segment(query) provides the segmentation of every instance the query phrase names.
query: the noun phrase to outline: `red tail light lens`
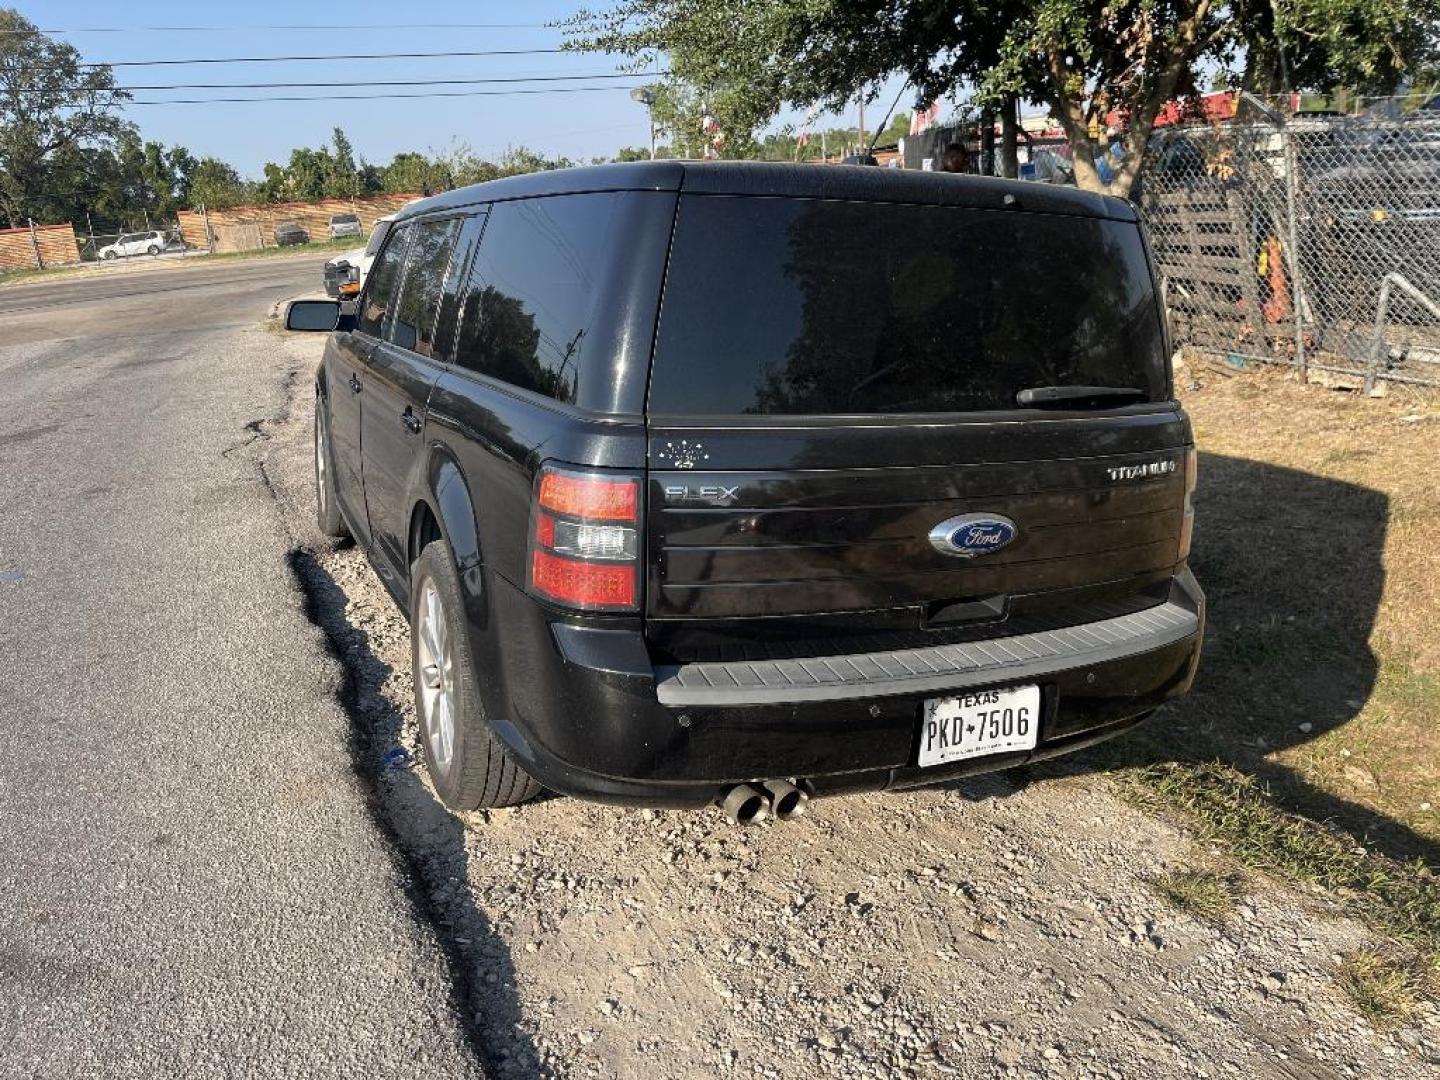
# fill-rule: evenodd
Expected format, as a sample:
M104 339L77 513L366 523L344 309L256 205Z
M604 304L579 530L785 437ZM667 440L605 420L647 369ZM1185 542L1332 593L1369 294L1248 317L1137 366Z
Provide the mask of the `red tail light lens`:
M548 468L541 473L537 501L542 508L564 515L594 520L636 523L638 504L638 482L632 478L616 479L557 471Z
M636 602L636 572L634 566L596 564L557 556L538 548L532 553L531 584L535 590L550 599L573 607L588 610L633 609Z
M634 611L638 605L638 539L640 483L638 477L573 471L551 465L543 466L536 483L528 570L530 591L552 602L587 611Z

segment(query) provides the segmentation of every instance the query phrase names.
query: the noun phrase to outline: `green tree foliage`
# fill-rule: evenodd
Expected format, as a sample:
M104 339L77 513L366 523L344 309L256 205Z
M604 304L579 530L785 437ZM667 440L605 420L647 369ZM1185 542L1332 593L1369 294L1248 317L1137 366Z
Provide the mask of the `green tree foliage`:
M784 107L842 109L860 92L875 102L882 80L904 74L922 99L968 94L979 104L998 106L1014 95L1047 104L1071 146L1078 184L1093 190L1107 189L1096 164L1110 119L1117 119L1123 160L1108 188L1128 195L1138 177L1153 121L1167 100L1193 92L1196 72L1205 65L1237 66L1253 55L1256 72L1283 65L1293 86L1312 79L1320 90L1349 81L1388 91L1402 74L1434 56L1440 0L622 0L610 9L580 12L568 25L570 48L622 53L641 71L663 55L681 85L704 88L703 98L737 130L754 131Z
M397 154L390 164L383 169L383 187L386 192L432 194L468 185L517 174L568 167L576 163L565 157L551 158L523 146L511 148L494 161L480 157L466 144L456 142L443 152L427 154L412 151Z
M360 186L360 172L357 167L352 145L342 129L336 125L332 134L332 149L329 174L326 179L326 193L329 198L353 197L362 193Z
M421 152L402 152L396 154L389 165L381 169L383 189L391 193L430 193L448 189L451 179L448 170Z
M628 162L649 160L651 155L648 147L624 146L609 159L597 159L597 164L608 160L618 162ZM657 157L660 156L657 147Z
M216 209L222 209L244 204L253 198L252 186L243 181L236 170L229 164L213 157L207 157L200 160L192 171L190 179L190 205Z
M158 142L143 142L137 132L128 129L119 136L113 154L114 167L105 183L94 186L94 205L106 219L125 217L127 209L168 215L189 204L192 176L197 163L188 150L179 146L168 148Z
M875 140L875 145L880 147L897 145L900 140L908 136L911 122L911 113L903 111L897 111L893 116L890 122Z
M702 84L677 78L649 87L657 96L651 112L658 132L667 135L682 157L703 157L707 150L724 157L741 158L757 156L760 146L754 134L762 125L743 105L745 97L738 87L732 87L727 79L718 77ZM707 117L712 123L712 131L706 128Z
M116 89L110 67L83 65L76 48L41 35L35 26L13 9L0 9L0 213L13 228L32 218L43 222L68 209L87 186L84 169L96 150L106 149L129 127L116 113L117 106L129 96Z
M1440 61L1440 37L1436 37L1440 6L1430 0L1279 0L1273 3L1237 4L1235 17L1243 21L1237 38L1245 45L1240 81L1244 88L1264 95L1291 89L1326 92L1341 86L1365 94L1390 94L1402 81L1423 82L1425 68Z
M317 148L299 147L293 149L287 162L283 166L270 161L264 166L263 177L254 190L260 200L269 202L312 201L327 198L350 198L379 191L386 187L381 171L362 163L357 165L353 147L342 128L333 128L331 145Z

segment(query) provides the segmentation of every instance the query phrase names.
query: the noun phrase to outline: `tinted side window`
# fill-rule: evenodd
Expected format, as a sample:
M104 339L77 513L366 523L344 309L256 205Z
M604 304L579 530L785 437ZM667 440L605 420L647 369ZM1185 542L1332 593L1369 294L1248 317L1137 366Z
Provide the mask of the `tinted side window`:
M523 200L494 205L472 266L456 350L455 363L512 384L570 404L589 364L590 378L609 378L607 356L601 342L592 347L587 339L597 315L597 304L615 248L623 242L620 194L604 193Z
M459 318L461 301L473 254L480 241L487 217L487 212L483 212L466 218L455 242L448 270L443 283L439 314L436 322L434 359L449 363L454 353L455 331Z
M394 231L393 237L372 265L365 287L358 324L358 331L378 338L382 336L387 313L393 304L411 230L407 225Z
M386 338L401 347L429 357L433 353L436 312L455 237L460 225L458 217L443 220L423 222L414 227L403 282Z
M372 255L379 250L388 235L393 223L389 221L376 222L365 248L365 255Z

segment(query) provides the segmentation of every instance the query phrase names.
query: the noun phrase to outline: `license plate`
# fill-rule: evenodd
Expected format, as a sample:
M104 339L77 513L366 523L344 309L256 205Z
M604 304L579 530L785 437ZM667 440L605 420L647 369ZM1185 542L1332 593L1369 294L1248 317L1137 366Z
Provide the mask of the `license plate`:
M1025 686L978 691L963 695L925 700L922 712L918 765L924 767L998 753L1032 749L1037 745L1040 704L1039 686Z

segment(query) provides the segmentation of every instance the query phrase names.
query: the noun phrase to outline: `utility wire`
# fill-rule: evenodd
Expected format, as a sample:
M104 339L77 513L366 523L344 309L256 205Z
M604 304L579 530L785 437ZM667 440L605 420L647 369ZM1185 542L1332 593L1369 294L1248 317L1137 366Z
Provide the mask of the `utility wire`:
M527 29L553 29L549 24L502 23L382 24L263 24L216 26L193 26L84 27L64 29L47 28L31 30L7 29L0 32L14 34L48 34L168 32L215 32L277 30L331 32L385 30L466 30Z
M131 67L176 65L180 66L222 64L338 61L367 60L447 58L536 55L553 55L569 51L561 48L532 48L467 51L417 52L396 52L361 54L298 55L193 58L183 59L165 59L84 63L80 67Z
M372 80L345 80L343 85L353 87L400 87L529 83L567 82L589 80L632 79L638 77L632 73L602 73L594 74L489 77L468 79ZM125 85L105 87L106 91L122 92L146 91L272 89L333 88L335 81L306 81L302 82L279 82ZM19 87L17 92L55 93L54 88L40 87ZM71 87L69 91L77 92L93 89L89 87Z
M416 93L383 93L379 94L240 97L213 97L188 99L134 100L123 103L124 107L152 105L219 103L244 103L401 99L559 94L637 89L643 83L635 86L599 86L467 91L447 91Z

